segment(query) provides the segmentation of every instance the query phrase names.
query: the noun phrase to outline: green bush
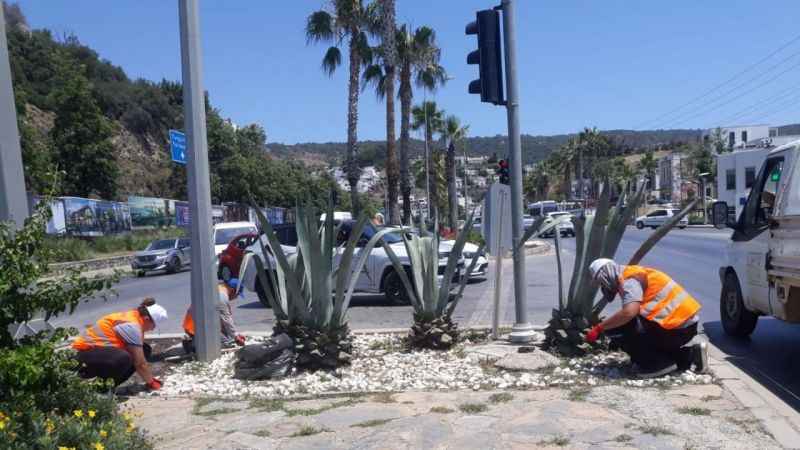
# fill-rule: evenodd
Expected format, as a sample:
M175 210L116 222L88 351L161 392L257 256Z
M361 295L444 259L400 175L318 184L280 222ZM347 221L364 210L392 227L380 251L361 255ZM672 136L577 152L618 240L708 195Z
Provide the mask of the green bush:
M48 237L43 242L43 246L47 249L52 252L52 262L58 262L79 261L93 258L93 252L87 241L74 238Z
M125 234L105 236L94 238L60 237L47 237L44 242L45 247L53 252L53 262L63 262L80 261L109 255L143 250L152 240L173 238L185 236L185 231L180 228L167 228L155 230L138 231Z

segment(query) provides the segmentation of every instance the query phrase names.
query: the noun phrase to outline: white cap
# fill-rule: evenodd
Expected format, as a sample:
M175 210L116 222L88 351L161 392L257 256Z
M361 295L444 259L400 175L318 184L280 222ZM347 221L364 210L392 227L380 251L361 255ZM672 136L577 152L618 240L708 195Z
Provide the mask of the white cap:
M599 272L601 268L609 264L614 264L613 260L606 258L599 258L590 263L589 269L592 279L596 279Z
M156 304L146 307L149 315L153 322L156 327L163 323L168 317L167 312L163 307L157 304Z

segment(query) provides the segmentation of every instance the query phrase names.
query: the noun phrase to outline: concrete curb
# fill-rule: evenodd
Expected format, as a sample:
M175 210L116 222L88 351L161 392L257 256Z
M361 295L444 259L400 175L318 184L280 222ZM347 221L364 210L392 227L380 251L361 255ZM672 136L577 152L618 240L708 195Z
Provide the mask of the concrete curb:
M709 349L714 351L716 357L709 357L709 365L711 370L724 387L730 391L744 407L751 411L752 413L782 447L796 449L800 448L800 414L771 392L743 371L724 358L724 354L717 348L709 343Z

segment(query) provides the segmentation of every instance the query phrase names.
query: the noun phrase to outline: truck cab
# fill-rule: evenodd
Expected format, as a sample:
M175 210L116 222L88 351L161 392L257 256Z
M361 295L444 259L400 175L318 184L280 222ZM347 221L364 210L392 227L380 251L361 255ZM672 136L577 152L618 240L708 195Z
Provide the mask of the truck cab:
M759 316L765 315L789 322L800 323L800 172L800 165L796 164L800 150L800 141L796 141L770 151L760 169L739 215L733 219L729 215L729 205L725 202L716 202L713 207L713 223L718 228L728 227L734 229L727 250L727 261L718 271L722 285L720 303L720 316L725 333L735 336L749 336L754 330Z

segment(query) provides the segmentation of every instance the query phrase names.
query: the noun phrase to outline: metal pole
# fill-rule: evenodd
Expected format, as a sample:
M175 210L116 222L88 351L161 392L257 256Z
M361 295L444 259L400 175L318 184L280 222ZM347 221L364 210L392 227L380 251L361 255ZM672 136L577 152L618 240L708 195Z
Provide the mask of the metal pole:
M502 0L503 15L506 73L508 131L509 141L511 196L512 242L515 250L513 256L515 304L516 320L510 336L512 342L528 342L534 337L533 326L528 322L526 304L526 286L525 259L524 250L519 248L523 232L522 175L521 142L519 122L519 107L516 50L515 13L513 0Z
M21 228L28 213L27 201L25 191L24 176L14 94L13 90L4 16L0 11L0 221L13 221L17 228Z
M469 196L467 167L467 152L466 148L467 144L465 139L463 143L464 163L464 173L463 180L464 186L465 208L465 224L467 219L470 212L469 209Z
M205 101L202 80L202 66L198 0L179 0L184 116L188 152L187 159L188 193L191 218L191 255L192 259L191 282L191 297L196 327L195 344L198 360L207 362L216 359L220 354L220 325L218 313L215 306L217 293L215 276L213 266L213 258L210 185L206 129Z
M708 225L707 209L706 198L706 194L705 177L701 177L702 200L703 216L703 221L704 225Z
M430 218L430 172L429 161L430 157L429 153L428 134L428 111L426 95L427 90L423 89L424 100L423 101L423 107L425 114L425 127L423 140L425 144L425 158L426 180L426 223Z
M502 266L506 251L502 244L505 215L505 204L506 198L505 191L501 191L499 198L499 211L497 240L498 244L498 250L495 256L495 276L493 302L492 333L492 338L497 340L499 337L500 296L502 287Z

